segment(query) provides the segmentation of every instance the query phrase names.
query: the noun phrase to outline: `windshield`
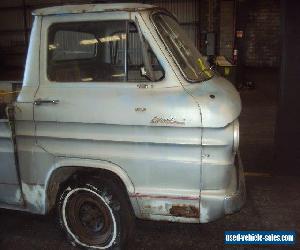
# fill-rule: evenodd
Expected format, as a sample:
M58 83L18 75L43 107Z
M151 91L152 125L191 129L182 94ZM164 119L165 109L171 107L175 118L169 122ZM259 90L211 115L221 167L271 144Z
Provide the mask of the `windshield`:
M180 70L184 76L187 80L193 82L197 82L204 81L210 79L213 75L213 71L209 67L206 61L180 26L176 20L172 17L166 14L162 13L155 13L153 16L153 20L157 28L159 34L166 45L170 51L174 59Z

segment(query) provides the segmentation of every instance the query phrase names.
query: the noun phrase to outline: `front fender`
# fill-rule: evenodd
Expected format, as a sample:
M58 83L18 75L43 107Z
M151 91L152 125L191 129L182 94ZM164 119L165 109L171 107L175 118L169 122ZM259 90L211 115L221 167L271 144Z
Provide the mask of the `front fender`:
M207 81L186 86L185 88L196 100L201 109L202 119L202 127L217 128L224 127L228 124L235 120L240 114L241 110L241 101L240 96L238 92L232 84L224 78L220 77L215 77Z

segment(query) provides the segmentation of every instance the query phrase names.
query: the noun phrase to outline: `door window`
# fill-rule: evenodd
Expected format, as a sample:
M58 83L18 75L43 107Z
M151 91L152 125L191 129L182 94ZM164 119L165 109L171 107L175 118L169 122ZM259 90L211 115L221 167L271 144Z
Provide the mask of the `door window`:
M152 72L155 77L150 80L161 80L164 76L164 72L155 55L147 42L139 33L135 24L131 22L121 20L120 21L82 22L65 23L55 24L50 27L48 39L48 63L47 72L49 80L56 82L118 82L127 81L132 82L149 81L149 77L141 74L141 69L148 65L147 70Z

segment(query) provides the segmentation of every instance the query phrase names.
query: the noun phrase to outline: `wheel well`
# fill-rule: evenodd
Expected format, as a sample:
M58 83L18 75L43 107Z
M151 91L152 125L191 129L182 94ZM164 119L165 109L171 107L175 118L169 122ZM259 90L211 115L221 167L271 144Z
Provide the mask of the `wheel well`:
M133 212L133 210L128 194L127 189L124 183L119 176L115 173L111 171L104 169L97 169L89 167L75 167L69 166L71 167L62 167L55 170L51 176L48 182L46 193L46 212L50 212L54 208L56 204L57 198L62 189L70 182L76 181L80 181L91 178L95 178L100 177L104 178L113 182L113 184L119 185L119 187L123 190L124 194L127 199Z

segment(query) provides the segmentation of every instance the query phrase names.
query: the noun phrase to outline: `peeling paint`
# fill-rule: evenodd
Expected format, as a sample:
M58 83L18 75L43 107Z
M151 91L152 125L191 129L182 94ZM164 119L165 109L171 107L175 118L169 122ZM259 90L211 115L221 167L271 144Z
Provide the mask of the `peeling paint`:
M209 212L207 208L203 206L203 205L200 201L200 222L203 223L207 223L209 220L209 214L208 214Z
M139 218L148 219L153 217L151 216L156 216L155 220L178 221L184 222L186 218L190 222L199 222L199 199L187 199L183 200L182 197L176 197L145 195L140 195L138 201L140 206L141 214ZM193 197L184 197L187 198L195 198ZM183 218L181 219L177 218Z
M33 210L38 211L44 211L45 197L45 191L43 186L39 185L29 185L23 182L22 183L22 188L25 200L26 201L26 205L32 208Z
M182 200L199 200L199 197L197 196L178 196L162 195L157 195L145 194L139 193L135 193L130 195L132 197L140 198L155 199L159 199Z
M177 217L169 215L169 216L153 214L146 214L141 217L138 218L145 219L159 221L179 222L182 223L199 223L199 218L180 217Z
M21 191L19 188L16 192L15 196L15 200L19 202L21 202L22 198L21 197Z

